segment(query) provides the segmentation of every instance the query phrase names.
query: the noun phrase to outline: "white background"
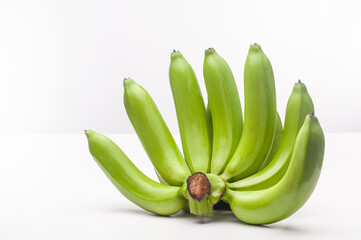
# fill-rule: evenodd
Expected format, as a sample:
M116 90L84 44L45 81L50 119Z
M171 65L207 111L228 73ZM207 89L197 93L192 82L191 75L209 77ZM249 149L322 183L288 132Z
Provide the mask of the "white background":
M88 128L105 133L133 133L123 105L123 92L122 79L130 76L147 89L154 99L172 132L178 131L174 107L168 80L168 71L171 49L179 49L194 68L205 96L202 68L204 49L213 47L226 59L234 73L243 105L243 68L249 45L255 42L259 43L273 64L276 82L278 109L282 117L294 83L299 79L305 82L314 101L316 113L326 132L361 131L361 61L361 26L360 1L312 1L208 1L106 1L46 1L36 0L32 1L0 1L0 133L79 133Z

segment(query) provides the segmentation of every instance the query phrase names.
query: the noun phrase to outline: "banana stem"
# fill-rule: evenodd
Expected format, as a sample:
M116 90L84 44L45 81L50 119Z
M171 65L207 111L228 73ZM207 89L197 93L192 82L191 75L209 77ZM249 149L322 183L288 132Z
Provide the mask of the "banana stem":
M209 203L208 198L206 197L199 202L198 200L191 198L188 199L189 203L190 213L199 216L208 217L212 217L213 215L213 205Z
M190 213L195 215L207 217L213 217L213 204L211 204L209 200L209 196L211 193L211 184L208 178L203 172L197 172L191 176L187 180L187 190L186 194L189 202Z

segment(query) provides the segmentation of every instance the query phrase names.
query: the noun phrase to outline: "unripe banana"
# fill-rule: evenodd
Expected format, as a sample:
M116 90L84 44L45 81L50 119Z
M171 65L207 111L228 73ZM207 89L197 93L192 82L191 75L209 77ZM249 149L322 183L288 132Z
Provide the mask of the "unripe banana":
M277 111L277 115L276 126L275 135L273 141L271 149L267 157L267 158L259 170L259 171L263 169L267 166L268 166L271 161L272 161L278 150L281 142L283 132L282 121Z
M115 143L105 136L102 135L91 130L85 132L88 140L89 148L91 154L100 167L118 190L128 199L145 210L162 215L169 215L174 214L181 210L186 205L186 200L182 197L181 188L179 187L167 186L156 182L146 176L135 166Z
M230 68L223 58L216 53L214 49L211 48L205 51L205 56L203 68L204 79L207 91L210 106L213 131L212 153L211 164L211 173L218 174L222 173L226 165L233 154L238 144L242 132L243 120L242 111L237 88L233 75Z
M206 117L206 110L205 106L196 76L191 66L179 51L174 51L171 55L171 61L169 71L169 78L176 110L184 157L192 173L199 172L208 172L210 167L211 150L211 146Z
M305 85L299 81L294 87L288 101L286 110L284 128L282 139L277 153L270 163L265 168L253 175L235 182L228 184L229 188L236 190L255 190L264 189L274 185L284 176L291 158L296 138L299 131L303 124L306 115L311 112L314 112L314 108L312 100Z
M157 172L164 181L173 186L181 186L186 180L191 173L169 130L153 100L149 94L139 85L133 79L124 80L124 104L129 118L143 146L154 166Z
M255 44L250 46L244 69L244 85L245 107L245 117L242 135L238 146L235 152L225 170L221 176L227 181L232 182L251 175L257 172L267 157L271 148L275 132L277 112L276 109L276 100L275 85L272 67L270 62L259 45Z
M275 185L266 189L255 191L236 191L228 188L224 197L230 204L232 211L241 221L252 224L266 224L276 222L286 218L293 214L305 203L312 193L318 181L323 162L324 150L325 145L323 132L316 117L311 114L307 115L303 125L298 134L295 145L290 164L284 177Z

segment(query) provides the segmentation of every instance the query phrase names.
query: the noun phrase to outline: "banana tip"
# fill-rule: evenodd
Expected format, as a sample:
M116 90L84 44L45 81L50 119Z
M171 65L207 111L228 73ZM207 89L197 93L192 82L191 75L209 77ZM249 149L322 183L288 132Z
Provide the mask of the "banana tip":
M215 49L210 47L211 48L206 49L205 51L205 55L208 55L215 52Z
M171 53L171 59L178 58L176 57L182 56L179 50L177 50L173 49Z
M90 129L85 129L84 132L86 135L87 136L89 136L93 131Z
M304 85L304 84L300 79L294 84L297 85Z
M257 52L262 51L261 46L259 44L255 43L253 45L252 43L249 49L250 54L252 52L254 52L259 53Z
M206 50L206 51L212 53L210 52L215 52L215 49L211 47L207 49Z

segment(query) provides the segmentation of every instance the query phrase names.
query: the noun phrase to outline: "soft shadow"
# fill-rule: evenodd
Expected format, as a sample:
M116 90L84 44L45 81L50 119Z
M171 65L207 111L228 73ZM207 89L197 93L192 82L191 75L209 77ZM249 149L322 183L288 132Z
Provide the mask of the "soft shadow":
M310 231L304 228L302 228L296 225L289 225L275 224L266 225L271 229L278 230L279 230L290 233L301 233L305 234L310 232Z
M233 211L225 210L217 210L213 212L213 221L216 222L223 222L236 223L238 224L240 222L232 212Z
M186 221L191 221L198 224L206 224L219 223L219 222L235 224L247 225L248 227L255 228L270 229L270 231L283 231L289 233L301 233L305 234L310 232L308 230L295 225L285 225L281 223L282 221L278 223L270 224L258 225L250 224L243 222L236 217L231 211L227 210L214 210L212 218L201 217L193 215L188 212L183 210L173 215L168 216L160 215L155 214L147 211L140 208L127 208L119 206L108 206L104 207L98 208L99 211L113 213L124 213L140 215L147 217L153 217L175 219L190 219Z
M177 218L184 218L189 219L189 220L198 224L210 224L218 222L226 222L235 223L239 224L240 221L235 217L231 211L230 211L217 210L213 212L213 217L211 218L204 217L198 216L193 215L188 212L184 211L180 211L180 212L173 216Z
M281 223L282 221L278 223L270 224L260 224L262 225L251 224L243 222L236 217L232 212L227 210L222 210L224 211L216 210L218 211L214 211L213 217L210 222L228 222L234 224L238 224L245 225L252 228L257 228L268 229L271 231L283 231L289 233L301 233L306 234L304 233L309 233L309 230L296 225L285 225Z
M307 229L299 227L300 226L291 225L287 225L281 224L282 221L278 223L268 224L251 224L244 222L240 220L235 217L236 218L236 222L238 222L238 224L247 225L248 227L255 228L269 229L271 231L283 231L289 233L305 233L309 232Z
M179 212L175 214L171 215L160 215L153 213L147 211L141 208L129 208L118 206L108 206L106 207L102 207L97 209L98 211L110 213L117 213L115 214L124 213L138 215L140 215L150 217L168 218L185 217L190 217L188 218L194 217L194 216L182 210Z

